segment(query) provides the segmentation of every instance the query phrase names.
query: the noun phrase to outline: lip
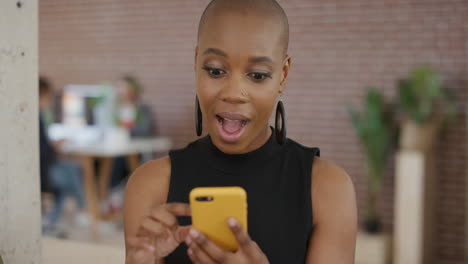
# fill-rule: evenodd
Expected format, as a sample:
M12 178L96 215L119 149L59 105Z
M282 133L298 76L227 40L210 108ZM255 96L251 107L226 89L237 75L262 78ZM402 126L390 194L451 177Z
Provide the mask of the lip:
M215 125L216 127L221 140L227 143L234 143L238 142L249 124L250 119L244 115L234 112L223 112L215 115L215 120L213 120L217 123ZM242 122L242 128L237 131L233 133L230 133L224 129L222 123L222 119L235 120L243 121Z
M247 121L251 120L249 118L245 116L240 113L234 112L220 112L222 113L217 113L216 116L219 117L232 120L240 120Z

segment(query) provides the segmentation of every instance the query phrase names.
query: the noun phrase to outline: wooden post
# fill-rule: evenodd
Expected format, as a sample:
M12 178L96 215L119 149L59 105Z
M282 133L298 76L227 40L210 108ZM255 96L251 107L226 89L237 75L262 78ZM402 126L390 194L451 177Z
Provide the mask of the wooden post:
M395 199L394 243L394 255L393 259L395 264L433 264L435 216L434 203L436 181L436 177L431 159L431 155L420 151L402 150L396 155L396 176Z
M0 5L0 167L0 254L5 264L24 263L40 263L41 259L40 179L39 174L38 115L38 0L1 0Z
M466 131L465 130L466 136L466 141L465 139L466 145L466 162L465 169L466 173L465 182L465 261L468 261L468 193L468 142L468 105L466 105L465 118L466 119L465 123L465 127ZM465 43L468 43L468 35L466 35L467 42ZM467 70L467 77L468 75L468 68ZM468 50L468 44L467 46L467 52ZM465 88L468 89L468 87ZM468 57L468 52L467 55Z
M109 191L112 173L113 159L108 157L103 157L98 160L100 160L100 164L99 179L98 178L99 184L98 183L99 189L99 197L98 204L99 206L102 201L106 201L109 197L108 191Z
M100 219L99 208L98 202L97 185L95 181L94 167L93 158L89 156L82 156L81 161L83 172L83 180L86 202L87 209L89 214L91 218L91 232L93 241L98 241L100 238L98 230L98 223Z

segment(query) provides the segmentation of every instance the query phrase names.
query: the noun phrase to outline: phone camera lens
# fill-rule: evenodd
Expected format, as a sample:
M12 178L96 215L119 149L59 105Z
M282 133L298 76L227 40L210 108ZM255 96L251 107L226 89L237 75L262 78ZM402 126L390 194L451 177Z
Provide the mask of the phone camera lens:
M213 199L213 197L209 196L203 196L199 197L196 197L196 200L201 202L212 201Z

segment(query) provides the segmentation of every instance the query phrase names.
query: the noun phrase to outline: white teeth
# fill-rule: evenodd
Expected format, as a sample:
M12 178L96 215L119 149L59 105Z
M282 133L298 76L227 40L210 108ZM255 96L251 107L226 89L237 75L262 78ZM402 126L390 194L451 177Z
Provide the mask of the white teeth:
M223 122L224 120L229 121L241 121L242 124L246 124L247 122L247 120L242 120L234 119L222 118Z
M217 116L218 121L222 124L220 125L222 125L224 121L241 121L241 125L244 126L246 125L248 121L246 120L241 120L233 119L225 118Z

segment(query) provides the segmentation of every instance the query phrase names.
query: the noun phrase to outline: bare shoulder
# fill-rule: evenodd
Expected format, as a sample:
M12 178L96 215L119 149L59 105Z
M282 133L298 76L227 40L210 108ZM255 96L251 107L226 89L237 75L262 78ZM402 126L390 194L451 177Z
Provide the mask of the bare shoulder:
M126 240L130 236L135 235L138 229L141 219L145 217L151 210L155 206L166 202L170 179L171 169L171 164L169 156L160 159L147 162L134 171L127 184L125 192L124 211L124 228Z
M320 185L323 189L326 186L330 186L342 188L349 188L353 186L352 180L345 170L329 160L323 159L319 157L315 157L314 162L312 173L312 179L313 183Z
M321 221L329 221L328 217L336 214L337 210L343 213L347 213L350 217L354 217L356 208L355 199L355 192L353 183L350 177L343 168L330 161L317 157L314 159L314 165L312 171L312 185L311 189L312 195L312 200L314 215L314 225Z
M313 221L314 230L311 235L310 240L306 263L354 263L354 257L357 229L357 211L354 187L351 179L347 173L341 168L332 162L316 157L312 171L311 196L312 201Z
M157 191L155 190L163 191L168 188L170 178L171 170L171 162L169 156L164 157L156 160L149 161L145 163L136 169L131 176L128 182L126 191L139 191L150 190Z

